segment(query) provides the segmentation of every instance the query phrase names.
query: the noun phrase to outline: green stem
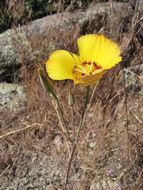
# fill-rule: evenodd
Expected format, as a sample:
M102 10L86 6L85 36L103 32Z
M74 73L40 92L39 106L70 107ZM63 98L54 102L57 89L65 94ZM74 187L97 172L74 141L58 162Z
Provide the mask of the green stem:
M88 86L86 90L86 93L85 102L82 115L79 125L77 135L74 143L77 144L78 143L78 139L80 134L81 129L82 129L85 118L86 113L88 109L89 98L90 90L90 86Z
M69 174L71 167L72 162L74 155L77 145L78 144L74 144L71 154L69 161L67 172L65 183L65 185L64 190L67 190L67 187L69 178Z
M71 167L72 162L76 148L77 146L80 133L81 130L83 125L84 121L88 106L89 101L90 87L88 86L86 90L85 104L84 105L83 111L79 125L77 134L73 147L70 158L68 167L67 172L65 184L65 186L64 190L67 190L67 186L69 177L69 174Z
M72 141L70 138L70 137L67 125L66 124L63 116L63 112L60 106L59 101L59 100L54 98L53 102L52 100L53 104L53 105L58 117L62 130L67 139L70 140L71 143ZM66 130L66 132L63 131Z
M76 148L78 144L79 137L81 129L82 129L86 114L89 109L91 105L92 100L94 96L98 83L99 82L97 82L90 96L90 86L87 87L85 102L83 111L79 125L77 135L75 140L74 143L70 158L67 172L65 184L64 190L67 190L67 186L69 177L69 174L71 167L72 162Z

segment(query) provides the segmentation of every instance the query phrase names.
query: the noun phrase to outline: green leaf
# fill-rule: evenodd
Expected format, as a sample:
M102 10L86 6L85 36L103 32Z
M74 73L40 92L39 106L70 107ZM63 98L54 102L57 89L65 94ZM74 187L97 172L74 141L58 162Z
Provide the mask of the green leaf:
M71 89L69 89L68 100L68 102L69 106L73 106L75 101L74 99L73 92L72 94Z
M38 69L38 73L41 85L42 85L43 89L49 93L51 94L49 95L52 95L57 101L58 99L58 98L55 92L51 79L46 75L42 69Z

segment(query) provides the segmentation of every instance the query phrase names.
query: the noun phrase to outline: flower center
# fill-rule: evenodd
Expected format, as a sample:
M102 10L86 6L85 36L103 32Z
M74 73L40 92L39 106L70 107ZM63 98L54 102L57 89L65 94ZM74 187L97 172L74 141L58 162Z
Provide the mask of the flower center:
M102 68L102 67L98 65L94 62L89 62L85 61L81 63L76 65L74 68L73 72L75 72L73 73L77 72L83 76L86 75L91 75L95 74L95 71Z

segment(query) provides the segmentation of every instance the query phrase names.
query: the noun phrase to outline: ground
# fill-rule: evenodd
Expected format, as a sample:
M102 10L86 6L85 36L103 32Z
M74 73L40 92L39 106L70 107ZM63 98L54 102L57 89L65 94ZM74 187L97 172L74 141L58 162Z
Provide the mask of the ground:
M122 49L123 62L105 74L98 84L88 111L85 118L84 127L81 132L79 141L72 162L67 189L72 190L143 190L143 141L142 137L143 133L143 60L142 55L143 51L142 18L142 13L143 5L122 1L124 9L114 9L111 2L108 2L110 6L110 12L100 14L89 20L85 19L80 20L81 27L79 31L71 34L71 30L66 29L68 21L65 22L66 33L57 33L55 46L47 44L43 41L39 44L40 38L37 39L38 43L29 40L28 46L31 45L31 49L27 48L31 54L27 54L26 61L20 62L21 66L18 66L18 71L9 79L6 74L10 73L5 69L1 76L2 89L9 89L7 95L1 89L0 94L0 128L0 190L63 190L72 147L72 144L62 134L58 120L49 95L41 86L37 73L37 68L42 67L44 61L48 58L48 53L56 47L76 51L75 41L81 34L103 32L118 42ZM79 86L74 86L72 81L62 81L53 83L59 97L61 106L63 110L65 119L69 126L70 134L74 133L72 125L76 131L82 112L86 88ZM74 96L74 112L72 115L72 108L68 104L68 98L70 88ZM84 6L84 11L88 15L93 14L94 8L93 4L90 4L88 10ZM17 86L23 88L22 93L23 100L21 99L20 92L13 87ZM33 53L37 47L38 52L33 59ZM70 13L75 15L78 9ZM25 41L20 47L24 47ZM106 6L104 2L101 6ZM16 106L11 102L16 102ZM94 87L95 86L91 86L91 91Z

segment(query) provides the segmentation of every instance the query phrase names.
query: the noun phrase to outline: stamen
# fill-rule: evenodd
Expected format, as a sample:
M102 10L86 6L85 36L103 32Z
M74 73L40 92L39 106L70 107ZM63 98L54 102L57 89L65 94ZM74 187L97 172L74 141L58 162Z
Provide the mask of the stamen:
M94 69L94 63L92 62L90 66L90 73L91 71L91 74Z
M81 74L81 76L87 75L91 75L95 74L97 70L102 68L102 67L98 65L94 62L89 62L85 61L81 63L76 65L73 71L74 72L79 72L77 73Z
M73 69L75 70L82 73L86 73L86 70L83 66L79 65L75 65L77 66Z

